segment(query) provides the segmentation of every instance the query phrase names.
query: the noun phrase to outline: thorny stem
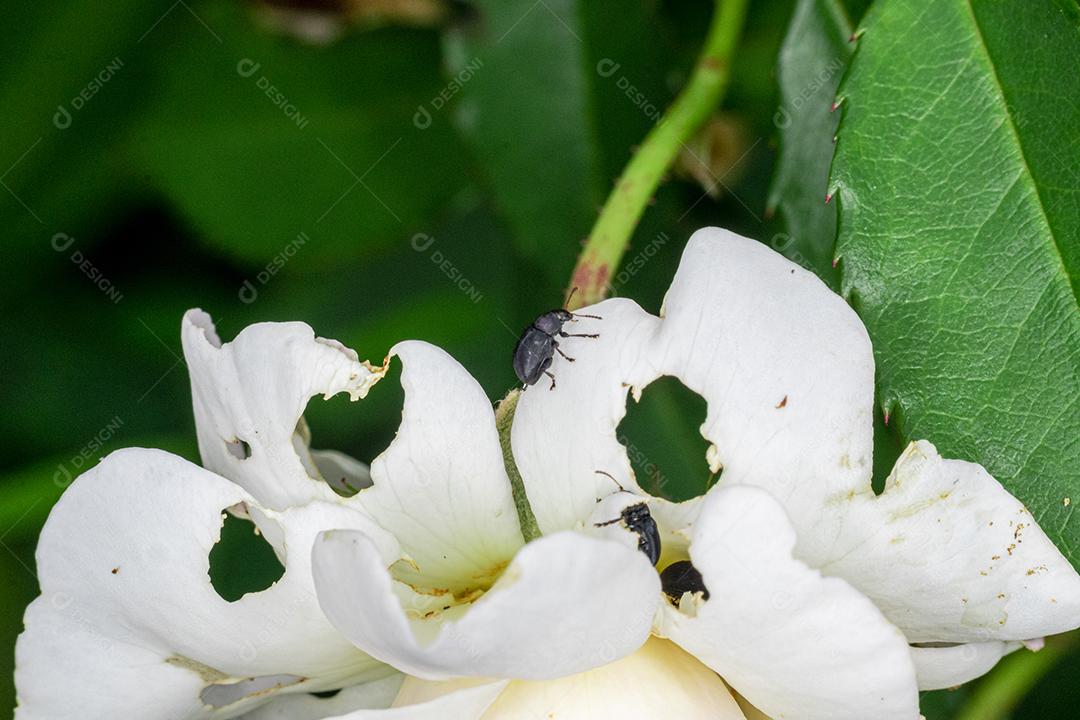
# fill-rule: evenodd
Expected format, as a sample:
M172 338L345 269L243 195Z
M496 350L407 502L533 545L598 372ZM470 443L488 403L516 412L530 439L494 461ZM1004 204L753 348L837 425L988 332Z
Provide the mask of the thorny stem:
M588 238L572 275L571 286L579 288L569 309L576 309L602 300L608 294L610 278L622 259L630 238L650 199L686 141L701 127L721 100L728 85L730 60L741 34L748 0L718 0L702 51L688 83L657 125L651 130L625 169L608 198Z
M1045 647L1037 652L1019 651L1002 660L997 667L978 684L962 709L956 716L956 720L1004 720L1012 716L1013 710L1044 676L1080 642L1080 631L1074 631L1063 635L1047 638Z
M509 392L496 408L496 426L498 433L506 471L509 477L522 535L526 543L541 536L540 530L526 495L524 484L513 457L511 446L511 430L517 404L521 391L516 389Z

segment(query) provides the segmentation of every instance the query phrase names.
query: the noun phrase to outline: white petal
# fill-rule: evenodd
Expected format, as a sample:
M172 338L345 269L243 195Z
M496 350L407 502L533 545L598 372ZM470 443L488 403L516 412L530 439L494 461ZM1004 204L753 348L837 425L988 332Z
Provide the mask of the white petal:
M261 714L257 712L250 716L244 716L244 720L480 720L487 709L506 686L507 681L474 681L466 683L455 683L453 688L442 688L443 692L420 698L410 698L404 688L396 699L391 695L393 706L370 703L371 698L361 697L362 704L355 705L358 709L325 715L309 714L320 707L306 700L301 704L293 704L293 698L284 698L274 703L290 710L298 708L302 711L297 714ZM348 705L347 700L337 705ZM316 702L332 702L336 699Z
M572 349L575 364L557 359L553 369L559 383L554 391L530 388L519 401L513 436L513 449L542 528L568 528L585 515L599 485L587 474L601 468L626 481L629 464L615 437L615 427L623 415L627 386L641 388L661 375L673 375L708 401L707 418L700 431L710 445L709 463L723 470L723 483L761 485L785 505L799 533L801 554L812 560L831 539L817 524L822 506L834 498L870 492L874 364L870 343L862 323L848 305L813 275L762 244L718 228L704 228L691 236L665 301L662 321L627 301L608 301L581 311L602 316L603 320L576 323L574 332L600 332L598 340L579 339Z
M358 491L371 486L370 467L346 454L335 450L314 450L308 449L308 453L316 467L316 471L341 495L351 495Z
M484 720L535 720L541 718L558 718L562 720L625 720L629 718L676 718L680 720L743 720L743 716L723 681L712 671L672 642L652 637L639 650L626 657L593 670L550 681L512 681L484 715ZM399 697L414 701L430 699L466 685L460 681L441 683L419 680L411 677L406 680Z
M208 554L219 537L223 509L246 502L254 515L260 512L251 497L235 484L165 452L135 449L114 453L74 482L51 512L38 544L37 558L42 594L26 611L26 630L18 640L16 680L21 704L20 718L143 717L152 712L179 719L208 717L210 709L199 697L210 684L250 683L252 688L265 685L268 677L291 692L333 688L384 670L335 632L318 607L312 585L309 555L313 538L323 522L378 532L364 516L338 506L321 503L279 515L266 510L259 522L285 561L286 574L270 588L226 603L210 584ZM252 703L246 699L230 710L240 711Z
M880 497L857 497L840 503L823 521L838 529L830 553L835 559L820 568L828 574L842 576L872 598L892 622L902 628L911 642L978 642L990 640L1023 640L1067 631L1080 625L1080 577L1035 522L1029 511L978 464L942 459L930 442L912 443L898 461Z
M398 539L415 570L399 566L395 575L420 589L440 588L461 594L493 581L523 542L498 439L492 406L481 387L460 364L439 348L422 342L410 341L397 344L390 352L403 360L401 381L405 394L402 423L392 444L371 463L372 487L362 491L353 499Z
M661 611L658 630L718 672L732 687L768 716L814 719L918 718L915 675L907 643L899 630L887 622L869 600L841 579L824 577L791 556L796 535L780 504L759 488L737 487L713 489L706 497L692 536L690 555L710 594L708 601L684 594L680 610L666 603Z
M1020 648L1023 644L1016 642L989 641L980 643L961 644L949 647L912 647L911 652L916 670L919 689L925 691L955 687L981 676L993 668L1003 656Z
M821 505L852 492L870 494L874 365L870 341L860 320L846 302L812 274L758 242L718 228L704 228L690 238L664 302L664 318L651 352L660 373L673 375L707 400L707 416L701 432L714 447L712 461L723 467L723 485L750 484L764 488L784 506L799 535L799 555L812 563L831 533L819 524Z
M610 299L581 312L599 315L603 320L580 319L567 331L577 333L600 333L599 339L573 338L560 341L576 362L569 363L556 356L553 368L558 384L551 392L542 383L526 389L519 400L512 429L512 447L538 524L545 533L578 528L595 510L596 500L616 493L619 486L596 470L611 474L628 492L645 495L634 479L626 450L617 437L617 428L626 411L626 398L630 387L644 385L658 377L648 362L646 344L653 339L660 321L625 299ZM682 521L696 515L697 500L676 504L654 497L649 505L661 528L663 550L685 549L686 540L669 532L686 526Z
M242 720L322 720L362 709L385 709L390 707L400 690L404 676L399 673L395 673L385 678L344 688L331 697L320 697L310 694L300 694L296 693L276 698L265 705L242 716Z
M200 452L204 466L240 484L266 507L279 509L317 499L332 500L337 497L320 476L314 478L301 460L294 443L298 425L309 399L320 394L327 398L344 391L354 400L364 397L372 385L382 377L386 368L375 368L358 360L356 353L337 342L317 337L306 323L262 323L246 327L232 342L221 344L209 315L199 310L189 310L184 317L182 331L183 348L190 375Z
M630 488L625 457L613 431L623 412L627 385L640 387L661 374L673 374L708 400L708 415L701 432L713 445L708 457L723 466L722 485L750 484L765 488L784 505L798 533L797 557L827 574L841 576L874 599L913 642L1019 640L1067 630L1080 624L1080 579L1018 502L976 466L947 460L929 470L906 459L897 471L907 478L876 499L870 487L873 384L873 360L868 337L854 312L816 278L759 243L709 227L692 236L665 302L665 317L658 322L629 303L604 303L582 311L602 315L603 321L583 321L587 332L601 332L596 342L582 340L576 363L556 363L559 385L554 392L527 391L520 401L514 428L514 451L538 515L557 527L569 527L587 511L600 486L585 477L594 469L608 469ZM679 551L680 529L693 521L697 506L656 503L650 508L663 530L665 547Z
M381 711L361 711L330 720L479 720L507 685L507 680L495 682L485 682L460 689L429 700L413 703L403 704L400 695L393 708Z
M524 546L493 588L466 608L453 608L448 619L438 613L427 620L408 615L399 602L385 560L364 534L356 532L327 532L320 537L314 552L315 583L325 615L357 646L404 672L430 679L464 676L546 679L578 672L610 662L637 649L648 636L659 592L659 578L642 553L610 540L595 539L568 532L544 537Z

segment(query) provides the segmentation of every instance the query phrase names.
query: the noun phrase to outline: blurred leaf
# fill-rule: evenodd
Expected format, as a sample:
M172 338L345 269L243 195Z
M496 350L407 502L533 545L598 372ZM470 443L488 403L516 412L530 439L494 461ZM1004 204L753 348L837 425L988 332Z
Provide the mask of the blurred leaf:
M1037 520L1074 564L1080 565L1080 528L1064 498L1080 498L1080 315L1076 297L1080 268L1080 177L1075 159L1080 151L1080 75L1074 71L1080 45L1075 16L1051 0L976 2L953 0L918 5L884 0L870 10L855 58L840 91L846 105L833 172L841 209L839 244L843 289L861 315L875 344L881 402L905 439L928 438L944 455L979 462L1031 508Z
M971 694L971 684L966 684L956 688L923 692L919 692L919 709L922 716L927 720L950 720Z
M148 68L146 48L139 45L139 38L161 14L160 6L129 0L101 3L90 0L76 0L53 6L37 3L10 3L4 14L10 32L4 46L0 104L8 110L0 117L0 180L0 215L5 231L5 250L20 250L20 261L0 263L0 296L13 297L37 285L35 272L56 259L49 240L59 231L78 236L103 227L124 191L124 173L116 162L115 145L121 119L139 105L139 95L131 90L145 80Z
M843 4L847 11L847 16L854 20L854 25L859 26L861 20L864 16L866 12L872 4L872 0L843 0Z
M207 244L262 270L286 260L303 266L356 261L426 225L429 219L465 181L463 148L445 123L422 129L412 122L417 108L439 92L440 47L435 32L394 28L354 34L329 47L312 47L263 33L240 3L199 5L197 9L205 27L186 14L173 20L184 26L160 59L155 102L130 137L134 159L193 223Z
M38 593L37 583L33 571L33 554L31 544L4 544L0 549L0 577L5 579L0 585L0 608L5 609L0 615L0 644L5 650L0 656L0 707L8 708L14 705L14 646L17 635L22 631L23 610Z
M1080 638L1077 631L1072 631L1067 654L1059 659L1023 698L1013 713L1014 720L1064 720L1075 717L1076 708L1080 706L1080 684L1075 681L1080 675ZM993 674L983 681L988 683L993 681ZM1055 638L1050 642L1059 642L1064 638Z
M595 126L594 134L601 160L598 170L600 190L607 190L622 171L637 146L656 123L673 98L673 93L665 82L665 70L670 61L661 42L657 42L657 28L664 21L657 6L649 3L628 3L623 0L595 0L579 4L583 44L584 64L589 82L589 107Z
M1068 700L1077 696L1075 682L1066 682L1071 688L1049 688L1045 686L1046 679L1055 669L1066 670L1065 677L1070 677L1067 670L1071 659L1075 669L1075 656L1071 655L1077 649L1080 631L1074 631L1046 638L1045 646L1037 652L1030 652L1022 649L1004 658L986 675L973 683L962 708L953 716L958 720L1006 720L1030 717L1048 720L1054 718L1075 717L1075 705ZM1028 714L1031 710L1046 706L1039 699L1065 702L1061 705L1050 705L1047 711ZM1015 712L1026 696L1035 700L1022 713ZM1048 690L1046 698L1037 698L1039 690Z
M470 26L449 40L450 69L455 75L471 67L476 68L453 101L454 120L472 146L486 174L491 191L512 232L520 252L563 282L569 276L580 242L589 231L607 185L601 175L595 128L590 112L590 83L595 82L595 70L589 66L579 5L576 0L478 0L480 16L477 26Z
M777 211L785 231L773 236L770 242L773 248L812 270L834 288L838 286L838 274L832 264L836 233L836 206L825 204L838 115L831 111L836 89L853 50L849 40L852 30L839 0L799 0L780 51L777 68L782 103L773 120L780 134L780 151L768 201L768 212Z

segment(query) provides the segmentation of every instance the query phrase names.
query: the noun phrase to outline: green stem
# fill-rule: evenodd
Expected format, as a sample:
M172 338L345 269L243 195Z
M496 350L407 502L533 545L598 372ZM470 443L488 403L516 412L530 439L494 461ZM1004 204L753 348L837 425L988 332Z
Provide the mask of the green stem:
M1077 631L1066 634L1048 638L1045 647L1037 652L1020 650L1001 661L995 669L978 684L964 706L956 716L954 720L1003 720L1010 717L1014 709L1048 671L1069 653L1080 639Z
M527 497L523 481L514 461L511 445L511 430L516 407L521 391L516 389L509 392L499 403L496 409L496 426L499 437L505 468L510 480L513 497L519 519L520 529L526 543L540 537L541 533Z
M577 288L571 310L603 300L609 290L612 273L619 265L630 238L654 192L686 141L700 128L720 102L728 85L730 60L741 34L747 0L719 0L702 51L688 83L657 126L649 133L627 166L607 200L588 238L572 275L571 286Z

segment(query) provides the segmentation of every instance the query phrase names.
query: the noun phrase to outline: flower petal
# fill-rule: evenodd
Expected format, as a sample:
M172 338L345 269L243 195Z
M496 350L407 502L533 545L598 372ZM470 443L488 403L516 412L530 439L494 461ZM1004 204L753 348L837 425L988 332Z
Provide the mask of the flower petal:
M42 593L26 611L26 630L18 639L16 681L20 699L20 717L80 718L89 717L143 717L152 712L175 718L206 718L230 685L298 692L330 689L386 670L339 635L320 612L312 587L309 548L323 522L379 533L363 515L321 502L283 514L259 510L251 497L238 486L180 458L158 451L134 449L114 453L75 481L53 509L40 538L36 556ZM286 572L273 587L226 603L210 584L208 554L220 535L223 509L245 502L285 562ZM264 691L223 711L232 716L270 694Z
M553 367L559 383L554 391L527 390L519 402L514 424L513 449L541 528L568 528L587 514L599 483L587 476L598 468L614 474L628 487L629 463L614 430L623 415L627 388L641 389L661 375L673 375L707 400L708 413L700 432L711 445L706 457L715 470L723 469L723 483L760 485L783 503L800 534L800 554L810 560L823 553L831 538L829 529L818 527L820 509L833 498L855 493L870 494L874 363L870 343L863 325L849 306L813 275L762 244L715 227L696 231L688 242L659 320L625 300L608 301L581 311L602 316L602 321L581 321L575 332L600 333L599 340L580 340L573 351L576 363L558 362Z
M325 614L358 647L407 673L430 679L464 676L547 679L578 672L610 662L637 649L648 636L660 589L658 576L642 553L610 540L591 538L568 532L543 537L523 547L495 585L474 603L423 619L406 612L399 601L384 556L362 532L326 532L319 538L314 551L314 582Z
M977 464L941 458L932 444L922 441L911 444L899 459L880 496L851 498L830 512L836 520L822 519L838 530L822 572L843 577L871 597L889 619L904 630L910 642L980 642L990 640L1023 640L1067 631L1080 625L1080 577L1038 526L1026 508Z
M820 279L758 242L718 228L704 228L691 236L664 302L664 318L652 352L660 371L678 378L707 401L707 416L701 432L715 448L710 458L723 469L723 484L756 484L781 501L799 532L800 552L809 552L819 508L827 498L852 491L870 493L874 364L869 338L859 318L841 297L833 293Z
M596 508L596 500L616 493L618 486L596 470L611 474L626 491L648 497L635 481L626 450L617 436L617 428L626 411L626 396L631 386L640 387L659 377L648 361L643 344L653 338L660 320L644 312L636 303L622 299L611 299L582 311L601 316L603 320L582 319L571 329L575 333L599 333L599 340L579 339L577 345L566 345L577 358L574 365L556 358L557 388L551 392L539 386L525 390L518 402L511 433L513 453L539 526L544 533L580 529ZM678 532L688 526L697 511L698 499L676 504L653 496L648 503L660 531L664 558L685 557L686 538Z
M242 720L322 720L343 715L358 710L389 708L398 694L405 676L398 673L394 673L385 678L343 688L331 697L320 697L315 695L295 693L277 698L249 713L242 716Z
M268 508L279 509L316 499L333 500L337 497L321 477L313 477L296 450L297 429L309 399L320 394L327 398L344 391L354 400L364 397L386 370L359 361L356 353L337 342L317 337L306 323L262 323L246 327L232 342L221 344L209 315L198 309L186 312L182 326L182 344L190 375L200 453L205 467L238 483Z
M987 641L989 642L963 644L946 647L912 647L911 654L915 665L919 689L923 691L949 688L960 685L983 675L994 667L1003 656L1020 648L1022 644L1018 642Z
M507 681L473 681L454 683L454 688L440 688L444 691L424 697L407 697L411 694L405 691L386 697L385 688L380 683L370 683L377 688L372 692L358 694L347 688L333 698L326 700L312 699L310 695L302 699L295 696L283 698L253 713L244 716L242 720L480 720L487 709L506 686ZM400 685L401 677L393 678L395 685ZM316 714L320 709L331 710L327 713ZM451 683L438 683L445 686Z
M470 685L433 698L414 702L404 701L400 694L393 707L386 710L363 710L327 720L479 720L507 685L507 680L492 682L488 681Z
M707 601L700 594L683 596L679 609L666 602L660 613L657 632L682 646L718 673L745 698L768 716L814 719L918 718L918 701L915 674L907 643L899 630L887 622L869 600L839 578L827 578L792 557L796 534L781 505L761 489L739 486L712 489L706 497L691 540L690 555L710 594Z
M523 542L498 439L492 406L481 387L460 364L439 348L423 342L411 341L397 344L390 352L403 360L401 379L405 394L402 423L391 445L372 462L370 472L373 485L352 499L400 541L413 569L400 565L395 575L419 589L439 588L461 594L492 582Z
M484 720L554 718L562 720L624 720L628 718L677 718L681 720L745 720L743 715L723 681L712 671L672 642L653 637L638 650L623 658L592 670L549 681L512 681L483 716ZM462 681L439 683L408 677L398 699L427 700L465 685Z

